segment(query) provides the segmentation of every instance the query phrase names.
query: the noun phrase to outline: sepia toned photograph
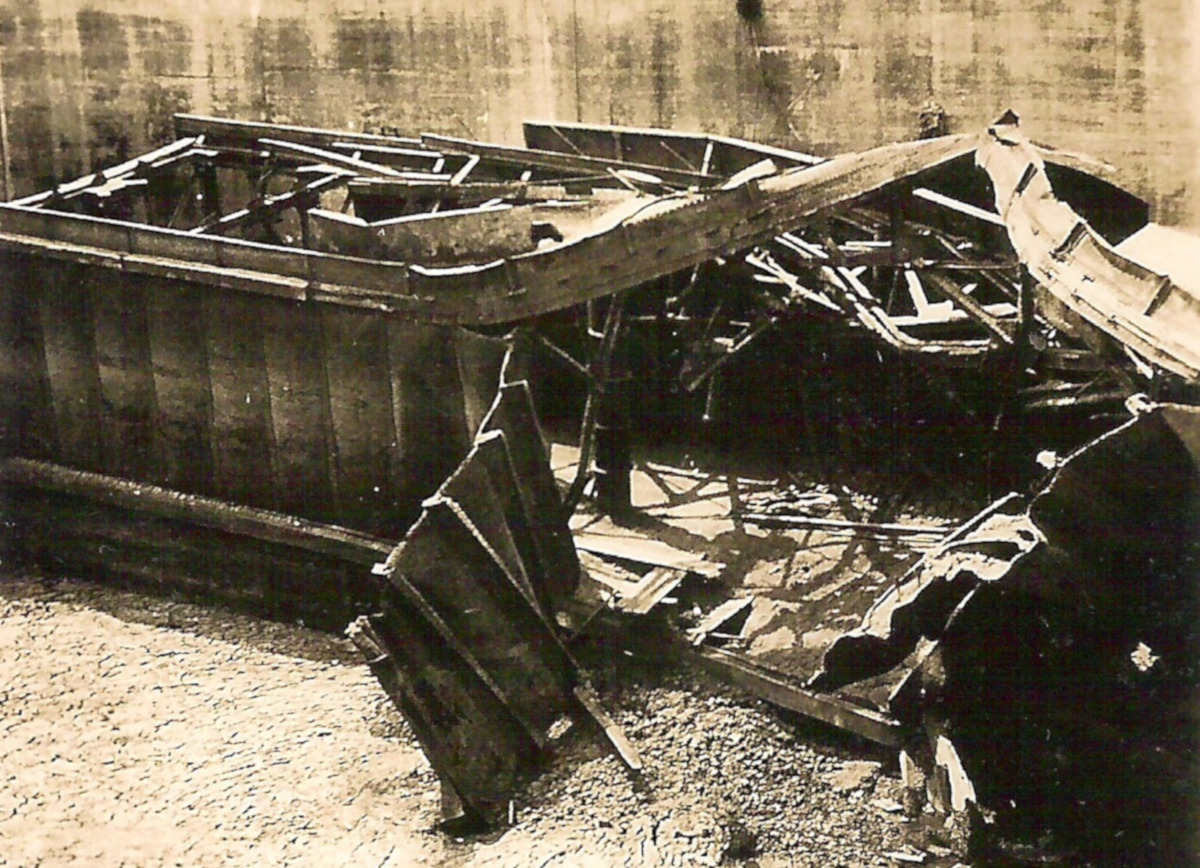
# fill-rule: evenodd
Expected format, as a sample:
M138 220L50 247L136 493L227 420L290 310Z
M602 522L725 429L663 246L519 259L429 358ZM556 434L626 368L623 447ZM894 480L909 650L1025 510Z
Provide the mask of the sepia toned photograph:
M0 0L0 868L906 868L1191 868L1200 852L1200 2L1173 0Z

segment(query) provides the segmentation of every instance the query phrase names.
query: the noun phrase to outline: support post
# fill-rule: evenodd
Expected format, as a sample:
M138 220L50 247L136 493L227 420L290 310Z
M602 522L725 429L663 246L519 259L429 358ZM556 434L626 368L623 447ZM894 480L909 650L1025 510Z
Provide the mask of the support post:
M1032 326L1035 310L1034 287L1034 281L1027 268L1023 265L1019 267L1018 300L1018 336L1023 339L1028 333Z
M202 223L219 218L221 214L219 192L219 184L216 165L208 161L197 164L195 171L199 181L201 196Z
M631 490L630 477L632 470L631 425L629 406L629 386L630 376L624 365L618 361L610 363L603 389L597 420L595 438L595 492L598 506L612 516L628 512L631 506Z
M601 414L606 403L606 393L611 385L610 365L621 324L624 295L622 291L611 297L602 332L598 333L600 339L594 355L588 385L588 392L580 432L580 457L576 476L564 500L564 507L568 515L572 513L580 501L590 473ZM586 329L589 336L597 336L593 323L596 304L588 304ZM618 436L616 452L605 456L610 467L615 462L620 467L621 449ZM625 449L628 450L628 421L625 425L626 437ZM625 488L628 492L628 469L625 473ZM604 448L612 450L611 442ZM624 501L628 504L628 493Z

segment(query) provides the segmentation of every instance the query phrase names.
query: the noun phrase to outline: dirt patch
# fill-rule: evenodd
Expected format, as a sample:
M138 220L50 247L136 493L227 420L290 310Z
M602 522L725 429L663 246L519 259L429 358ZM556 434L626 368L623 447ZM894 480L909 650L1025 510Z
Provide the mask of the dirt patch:
M325 641L284 627L292 653L269 650L252 642L128 620L62 598L100 599L127 616L137 608L134 595L113 595L73 584L51 588L9 580L0 585L0 640L8 674L0 736L0 840L0 866L76 865L103 866L379 864L393 851L436 862L444 852L439 838L424 831L434 822L438 789L432 770L364 667L299 657L294 650ZM255 633L249 619L220 618L191 606L172 610L186 624L208 628L221 620L224 632ZM138 613L142 621L150 619L163 603L146 597ZM259 637L285 637L276 628Z
M436 865L466 866L705 865L735 853L732 865L887 865L913 824L876 806L899 796L897 775L889 770L859 788L837 791L828 776L862 751L806 734L762 705L705 683L684 670L644 681L612 681L603 698L643 755L646 774L636 781L579 726L568 732L547 772L513 802L515 826L486 838L461 840L436 831L440 786L404 723L341 638L197 606L70 581L50 583L10 573L0 574L0 643L8 675L0 703L0 866L367 866Z

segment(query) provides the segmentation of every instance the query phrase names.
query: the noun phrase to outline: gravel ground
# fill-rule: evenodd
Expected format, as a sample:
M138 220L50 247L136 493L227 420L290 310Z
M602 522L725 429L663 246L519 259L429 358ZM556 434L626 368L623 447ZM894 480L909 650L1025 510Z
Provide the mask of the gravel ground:
M136 623L69 601L74 596L110 602L117 611L138 607L135 595L106 595L60 583L56 592L9 580L0 585L0 642L7 676L0 719L0 866L379 865L395 847L413 862L440 860L445 848L426 830L436 817L436 777L411 739L379 725L390 717L386 701L366 669L266 649L279 631L255 632L251 619L232 619L232 625L259 641L234 641L194 632L220 620L203 611L142 599L143 613L177 619L180 628ZM317 643L308 635L296 645L302 650Z
M895 770L864 761L864 751L682 672L611 683L602 698L644 756L645 773L636 781L579 726L565 733L550 769L514 802L515 826L489 837L459 840L434 829L440 799L437 780L405 725L346 641L305 629L76 582L47 583L7 571L0 574L0 648L7 675L0 700L0 866L383 866L415 865L500 866L718 865L877 866L906 864L888 853L905 850L916 826L897 810L902 799Z
M606 701L642 755L645 767L642 781L633 781L616 759L582 742L572 757L560 763L529 789L530 806L520 811L520 823L505 835L504 841L551 839L554 846L542 846L548 857L556 846L598 859L597 864L717 865L733 846L747 860L754 848L754 861L763 866L858 866L898 864L882 854L903 849L907 820L899 811L900 782L875 762L858 760L847 747L807 740L763 706L739 696L695 682L684 673L655 686L629 685L606 695Z

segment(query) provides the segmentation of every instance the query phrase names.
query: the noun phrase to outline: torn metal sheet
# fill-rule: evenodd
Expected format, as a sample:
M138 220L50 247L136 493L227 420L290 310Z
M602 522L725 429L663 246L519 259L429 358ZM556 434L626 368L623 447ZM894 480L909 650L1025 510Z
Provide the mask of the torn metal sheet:
M1001 580L1017 561L1045 539L1025 511L1023 499L1012 494L967 522L921 559L915 567L869 609L860 625L836 640L825 652L821 669L810 682L814 688L830 690L877 675L899 664L910 652L920 636L937 636L950 613L978 583Z
M1041 287L1092 326L1158 366L1193 382L1200 378L1200 298L1166 274L1158 273L1124 256L1054 194L1043 158L1013 123L995 125L977 152L977 160L992 180L997 210L1003 216L1014 248Z
M415 592L407 594L405 603L393 605L386 617L365 616L355 620L346 633L363 654L372 671L411 726L430 762L458 800L478 819L497 823L505 815L508 801L535 761L539 744L507 707L502 694L468 659L469 651L455 647L452 633L443 626ZM412 641L415 636L429 637L426 641Z
M1200 841L1176 833L1200 804L1193 782L1200 763L1200 718L1193 699L1200 677L1200 408L1159 404L1079 450L1059 466L1053 478L1026 508L1010 496L956 535L964 561L950 545L931 553L853 629L830 647L818 688L857 682L891 666L903 675L891 697L890 711L918 737L908 747L929 766L935 803L946 810L994 810L1000 836L1035 839L1050 829L1061 846L1113 856L1122 864L1193 864Z
M196 282L236 287L240 291L384 311L423 322L476 324L509 322L579 304L763 242L822 209L852 201L888 183L970 153L974 137L949 138L892 145L757 179L729 189L664 196L631 195L612 200L610 213L576 236L539 244L536 250L452 267L335 255L307 248L309 229L287 244L273 243L270 226L260 226L254 242L126 221L106 222L98 217L9 202L0 208L0 248L85 263L128 273L170 273ZM288 129L273 137L267 124L230 131L228 122L211 121L212 141L242 142L255 131L260 141L281 142ZM356 169L339 157L344 170L379 177L381 165L368 160ZM336 140L336 133L303 131L304 139ZM203 202L219 202L219 191L212 182ZM202 119L188 118L186 128L210 128ZM293 141L290 149L325 150ZM546 152L560 161L586 158ZM518 158L536 162L538 153L525 151ZM229 153L229 159L247 159L240 150ZM383 178L401 174L384 166ZM206 211L196 221L201 225L213 215Z
M486 544L486 537L462 505L441 494L429 501L424 514L386 565L390 573L404 579L422 597L479 665L503 694L502 699L536 741L544 744L544 734L566 708L566 697L573 686L571 662L540 613L506 572L501 557Z
M381 612L359 618L349 632L387 692L408 719L434 769L470 818L488 823L503 822L511 795L538 770L553 724L566 713L590 716L631 770L641 768L637 752L602 708L553 628L551 607L575 590L579 568L569 534L524 381L503 385L465 460L426 503L421 517L377 571L386 592Z
M520 483L516 488L523 510L523 515L537 557L524 559L544 611L555 612L574 594L579 575L579 560L548 457L549 453L540 428L527 381L516 379L516 373L510 365L504 375L514 380L501 385L497 398L479 426L481 434L501 431L513 472ZM519 519L512 522L515 539L524 537Z
M574 705L575 668L547 623L484 545L459 510L448 500L433 502L388 565L387 585L392 592L383 612L358 619L349 632L384 687L410 723L434 769L475 819L490 823L503 821L512 793L535 772L552 723Z

